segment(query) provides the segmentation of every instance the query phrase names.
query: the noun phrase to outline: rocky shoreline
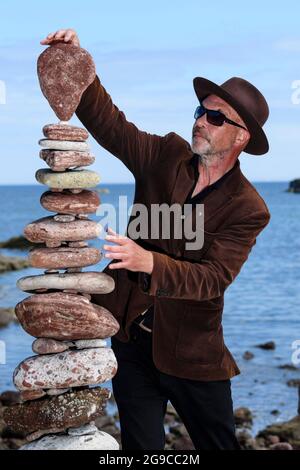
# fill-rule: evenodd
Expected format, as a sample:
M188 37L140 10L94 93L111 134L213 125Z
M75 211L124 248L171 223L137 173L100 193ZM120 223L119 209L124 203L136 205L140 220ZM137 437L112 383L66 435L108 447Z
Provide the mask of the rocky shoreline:
M235 413L236 433L242 449L247 450L300 450L300 415L296 416L292 419L286 422L276 423L268 426L254 437L251 432L253 417L251 411L247 408L236 408ZM169 402L165 418L166 441L165 450L194 450L193 444L182 422L173 406ZM20 393L15 391L5 391L0 396L0 450L15 450L22 446L27 442L22 433L13 433L11 429L4 423L3 416L5 409L10 406L20 403ZM119 418L117 412L112 415L104 408L102 416L96 417L93 423L99 430L112 436L120 444L120 451L122 448L121 444ZM112 394L108 401L116 407L113 394Z

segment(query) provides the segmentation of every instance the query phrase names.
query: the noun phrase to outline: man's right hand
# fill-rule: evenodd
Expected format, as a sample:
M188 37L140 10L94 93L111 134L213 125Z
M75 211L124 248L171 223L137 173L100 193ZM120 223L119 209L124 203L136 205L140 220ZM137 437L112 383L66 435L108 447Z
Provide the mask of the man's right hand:
M63 29L57 31L53 33L49 33L46 38L40 41L40 44L45 45L51 45L56 44L60 42L72 44L72 45L80 47L80 44L79 39L76 32L72 29L67 29L63 30Z

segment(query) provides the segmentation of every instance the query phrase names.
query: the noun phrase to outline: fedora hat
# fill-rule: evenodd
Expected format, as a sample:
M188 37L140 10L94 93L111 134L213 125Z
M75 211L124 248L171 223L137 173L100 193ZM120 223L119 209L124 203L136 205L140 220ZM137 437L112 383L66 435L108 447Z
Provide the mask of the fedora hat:
M244 79L237 77L233 77L224 82L221 86L207 79L200 77L195 77L193 80L194 89L200 102L210 94L214 94L226 101L231 106L235 109L244 122L250 134L250 139L247 145L243 151L255 155L261 155L268 152L269 146L267 138L262 128L269 115L269 107L262 93L253 85Z

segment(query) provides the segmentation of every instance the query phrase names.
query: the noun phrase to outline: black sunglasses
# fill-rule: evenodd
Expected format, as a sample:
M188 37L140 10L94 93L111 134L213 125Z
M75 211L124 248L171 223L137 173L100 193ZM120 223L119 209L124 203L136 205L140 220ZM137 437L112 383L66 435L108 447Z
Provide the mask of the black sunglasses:
M217 126L221 126L226 122L232 125L248 130L247 128L231 120L225 116L222 112L205 108L203 104L201 103L199 107L198 105L195 111L194 116L196 120L201 117L206 113L207 117L207 121L211 124Z

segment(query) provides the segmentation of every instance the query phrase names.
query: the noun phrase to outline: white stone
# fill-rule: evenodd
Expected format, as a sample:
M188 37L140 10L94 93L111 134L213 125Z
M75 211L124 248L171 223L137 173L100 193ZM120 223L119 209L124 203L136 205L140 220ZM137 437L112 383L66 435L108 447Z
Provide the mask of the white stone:
M121 450L118 441L107 433L99 430L95 434L91 435L76 436L64 435L49 435L25 445L20 448L20 450L98 450L96 451L105 450Z
M75 428L69 428L68 431L68 435L73 436L93 435L98 431L98 429L93 423L89 423L82 426Z
M83 151L87 151L89 150L89 146L86 142L68 141L63 141L47 139L40 139L39 141L39 145L45 148L56 150L68 150Z
M92 339L88 340L79 340L73 341L74 346L78 349L98 348L105 347L106 347L107 343L104 339Z

